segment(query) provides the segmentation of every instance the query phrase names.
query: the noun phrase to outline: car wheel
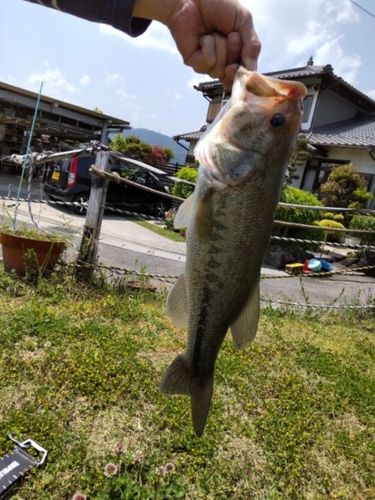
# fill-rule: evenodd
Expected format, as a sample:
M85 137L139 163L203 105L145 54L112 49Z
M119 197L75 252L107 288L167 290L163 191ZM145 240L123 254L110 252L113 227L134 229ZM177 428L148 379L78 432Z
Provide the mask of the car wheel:
M160 200L158 201L157 201L153 204L152 213L155 217L162 218L166 217L165 216L165 212L167 211L167 206L165 201L161 200Z
M77 214L81 215L85 215L87 211L88 195L84 194L79 194L72 200L75 204L73 208L74 212Z

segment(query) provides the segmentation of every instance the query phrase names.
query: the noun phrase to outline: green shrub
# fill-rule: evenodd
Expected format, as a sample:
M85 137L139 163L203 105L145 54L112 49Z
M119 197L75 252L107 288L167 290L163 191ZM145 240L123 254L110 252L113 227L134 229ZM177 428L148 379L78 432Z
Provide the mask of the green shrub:
M306 191L290 186L288 186L283 189L280 200L282 202L293 204L316 206L321 206L322 204L315 195ZM291 208L278 207L275 218L279 220L304 224L312 224L316 217L316 211L307 209Z
M366 191L366 182L357 171L357 169L351 164L336 166L330 173L326 182L321 185L320 190L320 195L323 205L337 207L354 207L352 208L364 207L371 198L371 194Z
M375 245L375 220L375 216L369 215L355 215L352 219L349 227L352 229L357 229L361 230L372 231L374 234L365 234L361 235L361 239L362 243L366 244Z
M338 213L334 215L334 219L333 220L337 221L335 222L339 222L343 224L344 224L345 217L343 217L345 216L339 213ZM324 218L326 218L325 216Z
M275 215L275 219L287 222L312 225L317 217L317 211L304 208L294 208L278 207ZM285 186L281 195L280 201L285 203L315 206L321 206L321 203L316 196L310 193L292 186ZM277 226L274 229L273 234L279 236L285 236L293 238L312 240L317 240L319 241L323 239L323 232L317 228L316 230L310 229L294 228L290 227L288 228ZM298 244L302 249L313 251L317 249L317 245L306 243ZM285 242L282 246L288 246Z
M180 182L175 182L172 188L172 193L174 196L178 196L182 198L186 198L191 195L194 190L194 185L187 184ZM197 179L198 173L198 169L193 167L188 167L184 166L176 173L176 177L190 182L195 184Z
M334 220L335 214L332 212L326 212L324 213L322 218L325 219Z
M341 223L334 220L328 219L323 219L318 222L319 226L323 228L345 229L345 226ZM334 231L328 231L327 234L327 241L336 242L340 242L343 238L345 233L338 232Z

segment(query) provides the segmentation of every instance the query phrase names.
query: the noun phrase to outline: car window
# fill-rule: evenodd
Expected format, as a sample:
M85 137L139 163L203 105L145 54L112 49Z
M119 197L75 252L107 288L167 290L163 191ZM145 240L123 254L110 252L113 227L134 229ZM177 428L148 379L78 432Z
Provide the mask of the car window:
M69 168L70 164L70 159L67 159L63 160L59 160L55 163L53 165L53 169L58 170L59 170L62 172L67 172Z
M89 170L91 167L95 162L95 158L94 158L90 156L85 156L87 157L80 157L79 160L80 175L85 176L89 176L90 174Z

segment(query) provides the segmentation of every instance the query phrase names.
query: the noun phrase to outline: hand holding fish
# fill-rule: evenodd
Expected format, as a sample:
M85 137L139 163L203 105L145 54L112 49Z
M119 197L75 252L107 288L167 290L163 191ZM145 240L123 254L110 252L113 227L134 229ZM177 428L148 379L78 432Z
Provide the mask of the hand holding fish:
M208 74L212 77L220 79L225 87L230 88L237 70L240 64L250 70L255 70L260 50L260 43L254 28L252 17L249 11L236 0L162 0L158 2L151 0L137 0L133 12L134 16L158 20L168 27L183 58L185 64L192 67L196 72Z

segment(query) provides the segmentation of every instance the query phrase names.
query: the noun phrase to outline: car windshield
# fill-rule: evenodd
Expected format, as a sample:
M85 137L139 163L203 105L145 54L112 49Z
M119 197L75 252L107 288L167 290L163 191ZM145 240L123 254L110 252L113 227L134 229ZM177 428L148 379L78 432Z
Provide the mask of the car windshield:
M123 177L139 184L143 185L147 184L147 172L146 172L141 168L137 166L124 165L120 165L120 172L121 177Z

